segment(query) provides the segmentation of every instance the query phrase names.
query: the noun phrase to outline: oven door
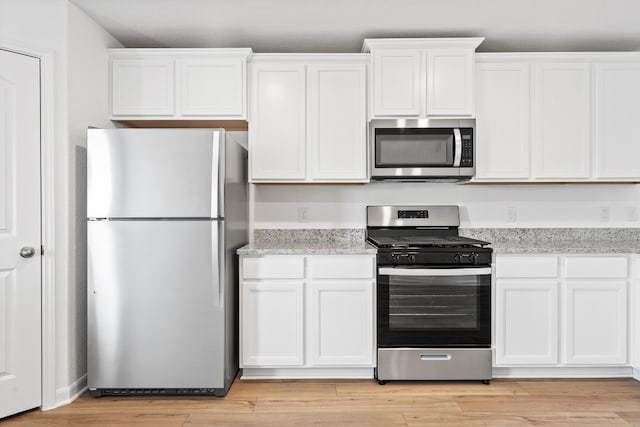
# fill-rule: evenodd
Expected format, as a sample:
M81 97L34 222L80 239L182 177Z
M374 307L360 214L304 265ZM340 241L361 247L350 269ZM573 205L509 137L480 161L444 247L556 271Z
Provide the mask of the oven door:
M448 266L379 266L377 278L377 321L378 347L491 347L491 266L452 267Z

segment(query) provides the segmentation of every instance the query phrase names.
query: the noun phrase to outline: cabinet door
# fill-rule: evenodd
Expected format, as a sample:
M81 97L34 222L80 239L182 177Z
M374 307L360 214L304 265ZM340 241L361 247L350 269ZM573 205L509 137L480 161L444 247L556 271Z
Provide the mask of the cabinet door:
M310 167L309 176L311 180L322 181L367 181L366 156L366 64L313 64L307 66L308 74L308 163Z
M418 116L420 112L421 88L420 49L382 49L372 52L373 70L373 116Z
M640 139L634 129L630 129L629 125L640 122L640 63L611 63L607 64L597 64L595 70L596 91L595 96L595 117L596 177L608 179L638 179L640 175Z
M428 116L473 116L474 90L473 72L474 68L474 52L466 49L443 49L435 48L427 50L427 90L426 95Z
M477 143L476 158L476 177L480 179L485 178L528 178L530 174L530 80L529 65L525 63L482 63L477 65L477 88L478 92L477 105L476 139Z
M174 99L174 61L170 59L112 59L112 85L111 89L112 95L112 116L171 116L175 114Z
M180 86L180 115L185 116L210 116L234 118L245 118L245 59L230 58L228 59L186 59L177 61Z
M565 284L564 307L565 318L563 339L565 351L565 363L574 365L579 364L626 364L627 357L627 280L620 280L611 279L593 281L567 280Z
M303 366L303 281L282 282L262 281L260 282L243 282L241 297L241 359L243 366Z
M373 280L345 280L343 281L314 281L309 284L309 292L307 302L307 321L308 363L315 366L374 366L374 355Z
M559 285L557 280L543 279L528 279L518 280L498 279L497 283L496 300L496 365L542 365L558 363L558 291Z
M631 298L632 298L630 306L633 308L631 312L631 337L630 342L632 346L631 355L631 364L635 369L640 371L640 257L634 257L633 266L633 279L631 283Z
M565 179L580 178L589 178L590 171L590 65L570 63L537 64L535 69L533 137L532 142L534 157L534 177L539 178Z
M250 177L252 181L281 181L304 180L306 172L305 164L306 98L305 65L297 63L257 63L252 66L251 104L249 134Z

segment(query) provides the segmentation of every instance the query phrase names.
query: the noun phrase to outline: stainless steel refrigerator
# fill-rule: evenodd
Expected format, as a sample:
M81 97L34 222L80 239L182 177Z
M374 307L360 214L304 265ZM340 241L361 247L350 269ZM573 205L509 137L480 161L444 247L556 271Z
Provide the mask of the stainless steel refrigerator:
M238 273L236 249L247 242L247 151L222 130L202 129L89 129L87 146L88 324L88 385L92 396L134 394L204 394L225 396L238 370Z

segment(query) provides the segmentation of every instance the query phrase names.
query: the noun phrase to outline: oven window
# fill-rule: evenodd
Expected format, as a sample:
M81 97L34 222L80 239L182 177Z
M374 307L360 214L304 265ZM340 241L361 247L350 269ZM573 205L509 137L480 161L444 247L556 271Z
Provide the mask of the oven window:
M445 133L434 133L434 129L376 129L375 152L376 167L447 167L453 165L454 151L453 135L450 131Z
M378 340L379 346L445 346L489 346L491 342L490 320L491 312L491 274L465 274L463 267L450 275L430 275L378 274L377 294Z
M442 329L477 329L479 319L478 312L480 308L478 304L479 290L475 277L458 277L453 283L451 277L431 277L425 284L416 284L412 278L404 277L393 277L389 283L389 329L419 329L423 330Z

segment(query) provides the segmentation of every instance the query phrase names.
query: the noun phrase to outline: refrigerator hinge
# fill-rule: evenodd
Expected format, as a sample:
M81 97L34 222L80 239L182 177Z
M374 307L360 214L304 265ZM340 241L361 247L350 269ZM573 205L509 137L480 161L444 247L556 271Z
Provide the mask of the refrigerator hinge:
M44 247L45 246L41 245L41 255L44 255L45 251L44 252Z

